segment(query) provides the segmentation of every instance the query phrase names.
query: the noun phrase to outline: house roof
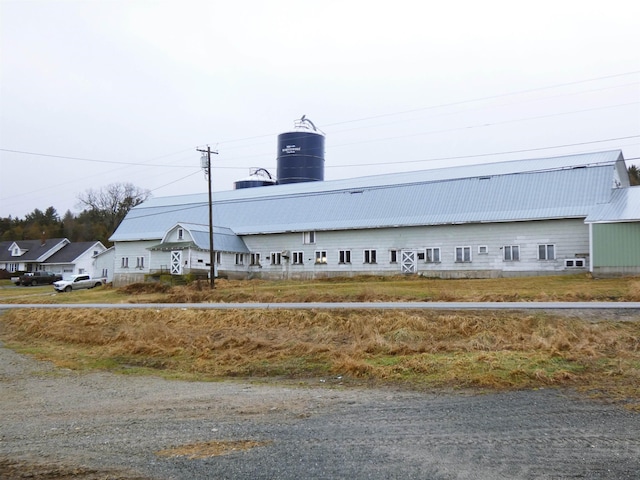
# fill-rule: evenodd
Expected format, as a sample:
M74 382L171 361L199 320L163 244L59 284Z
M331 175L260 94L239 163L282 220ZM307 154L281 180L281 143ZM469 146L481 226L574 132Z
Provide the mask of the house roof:
M4 263L9 262L43 262L63 243L69 243L69 240L65 238L54 238L43 241L41 239L35 240L24 240L6 241L0 242L0 262ZM14 243L18 245L20 249L26 251L23 255L14 257L9 249Z
M215 225L228 228L238 235L314 230L326 230L487 222L499 222L556 218L586 218L596 206L610 202L613 187L629 185L624 161L620 150L567 156L522 160L321 182L312 182L251 188L216 193L213 202L213 217ZM162 238L167 228L179 222L208 223L208 200L205 194L151 199L132 209L109 240L116 241Z
M50 264L72 263L79 257L84 254L89 250L94 249L98 246L104 249L104 247L101 242L92 241L88 242L76 242L70 243L55 253L43 263Z
M618 189L613 192L611 202L597 207L591 213L586 219L586 223L602 223L625 222L640 222L640 186L622 189Z

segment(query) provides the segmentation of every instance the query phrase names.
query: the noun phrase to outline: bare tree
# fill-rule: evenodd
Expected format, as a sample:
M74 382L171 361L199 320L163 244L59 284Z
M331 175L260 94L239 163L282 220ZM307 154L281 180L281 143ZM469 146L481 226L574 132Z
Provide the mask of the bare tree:
M632 165L628 167L628 171L630 183L632 186L636 185L640 185L640 171L636 165Z
M101 222L106 230L111 234L132 208L142 203L151 196L151 192L140 188L130 183L113 183L98 190L92 189L88 189L83 193L78 195L78 207L80 207L96 221Z

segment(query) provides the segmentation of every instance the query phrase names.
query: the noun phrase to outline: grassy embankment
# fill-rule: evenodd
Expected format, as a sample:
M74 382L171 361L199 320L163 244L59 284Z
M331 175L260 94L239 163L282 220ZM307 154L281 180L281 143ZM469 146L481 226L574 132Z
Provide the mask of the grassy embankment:
M443 388L507 389L570 386L607 398L625 401L630 408L640 409L640 321L617 321L517 312L354 311L301 311L247 310L225 311L185 310L128 310L96 310L15 310L1 315L2 339L11 346L73 369L105 369L130 373L151 372L176 378L211 379L230 377L275 377L305 381L312 378L348 384L391 384L420 389ZM165 288L133 286L120 290L104 288L64 295L39 294L37 287L17 301L24 303L79 301L106 303L134 302L265 301L370 301L383 300L436 301L597 300L640 301L640 279L592 280L583 276L486 280L360 279L307 282L219 282L215 291L199 286ZM3 290L0 301L10 301Z

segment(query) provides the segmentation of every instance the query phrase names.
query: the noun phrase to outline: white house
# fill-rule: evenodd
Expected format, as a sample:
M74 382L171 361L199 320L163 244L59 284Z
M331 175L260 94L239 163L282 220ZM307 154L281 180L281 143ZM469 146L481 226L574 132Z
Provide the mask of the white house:
M590 228L584 219L614 200L616 192L630 189L626 166L620 150L533 159L338 180L263 186L215 193L213 198L214 248L217 274L236 278L306 278L368 274L384 275L407 273L450 278L537 275L590 270ZM114 285L142 281L146 274L162 271L175 274L209 270L208 200L206 193L151 199L132 209L110 238L115 244Z
M42 265L46 270L61 274L66 278L75 274L89 274L96 277L100 272L96 272L94 267L95 257L107 249L99 240L94 242L76 242L70 243L49 257Z
M5 270L10 273L19 272L43 271L47 270L44 264L45 261L57 252L72 242L65 238L53 238L51 239L6 241L0 242L0 269Z
M65 238L57 238L42 240L25 240L0 242L0 268L12 273L20 272L46 271L60 274L64 277L80 273L88 273L94 276L98 275L94 267L94 261L96 256L106 250L105 246L99 241L89 242L71 242Z

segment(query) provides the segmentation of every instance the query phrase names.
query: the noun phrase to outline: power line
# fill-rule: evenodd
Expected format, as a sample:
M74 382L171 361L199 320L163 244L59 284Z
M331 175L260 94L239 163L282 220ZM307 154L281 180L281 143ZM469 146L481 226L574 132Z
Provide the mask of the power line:
M156 164L129 162L120 162L114 161L93 159L87 158L66 156L33 152L1 148L0 150L5 152L29 155L63 159L84 161L89 162L121 165L126 166L144 166L177 168L181 168L184 166L178 165ZM161 158L183 152L177 152L172 154L168 154L157 158Z
M583 113L611 108L615 108L639 104L640 102L635 101L621 104L609 105L565 112L558 112L550 114L527 117L496 122L485 123L432 131L422 132L391 137L386 137L378 138L356 142L346 143L335 145L332 148L367 143L376 142L427 135L456 131L487 127L531 120L537 120L547 118L552 118L558 116L569 115L577 113Z
M165 184L157 187L148 191L152 192L168 186L179 182L180 181L193 176L201 172L198 170L185 176Z
M461 156L441 157L417 160L393 162L394 165L397 164L418 163L425 162L472 158L477 158L491 156L538 151L560 148L577 146L614 141L624 140L634 138L639 138L640 135L631 135L633 136L620 137L593 141L559 145L526 149L487 153ZM380 162L378 163L355 164L341 165L335 165L331 168L355 167L364 166L386 165L390 162ZM635 158L625 158L625 160L632 160ZM572 155L570 154L562 154L565 155Z
M640 70L628 72L570 82L512 92L476 98L467 100L445 103L397 112L382 114L323 125L323 127L327 127L349 123L353 123L367 120L411 113L433 109L461 105L467 103L471 103L505 97L518 95L551 89L608 79L637 74L640 73Z
M400 115L434 109L460 105L494 99L525 94L530 93L586 83L639 74L640 70L635 70L626 72L604 76L550 85L523 90L459 101L433 105L401 111L387 113L336 122L320 125L324 128L340 125L359 122L374 119ZM227 143L233 143L257 139L272 137L280 132L251 136L213 142L219 145ZM579 93L588 93L588 91ZM596 91L601 89L594 89ZM573 95L573 93L566 95ZM628 84L622 86L628 86Z
M528 99L512 102L506 102L489 106L483 105L450 112L445 112L433 115L425 118L433 118L447 116L454 116L469 113L467 112L488 109L492 109L524 103L537 102L541 100L547 100L560 97L564 97L580 95L623 87L640 85L640 82L632 82L627 84L603 87L594 89L584 90L578 92L566 93L556 95L552 95L539 98ZM411 120L404 119L390 122L378 123L374 125L358 126L350 128L330 131L333 133L341 133L350 131L385 126L400 123L404 123Z

